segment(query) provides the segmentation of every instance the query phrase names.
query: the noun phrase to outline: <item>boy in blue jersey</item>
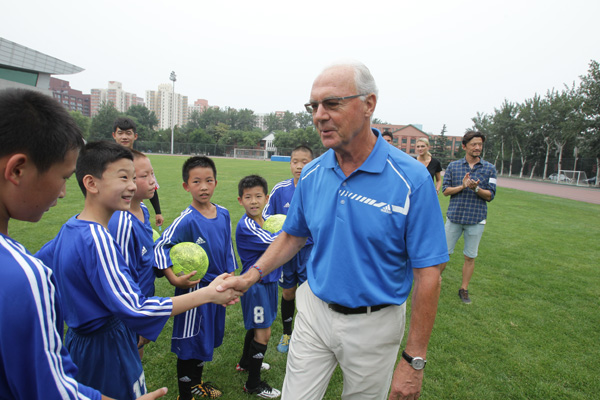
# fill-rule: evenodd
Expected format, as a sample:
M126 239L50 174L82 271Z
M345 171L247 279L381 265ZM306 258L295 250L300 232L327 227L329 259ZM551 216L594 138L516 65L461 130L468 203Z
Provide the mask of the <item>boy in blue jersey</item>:
M271 387L267 382L261 380L261 369L270 369L269 365L262 362L266 353L268 344L271 334L271 326L277 315L277 308L278 292L277 281L281 270L277 269L262 278L258 284L251 287L241 299L245 327L247 331L244 342L243 354L236 368L239 371L248 371L248 378L244 387L244 391L262 398L276 398L280 396L280 391ZM255 262L264 252L278 235L261 229L264 222L262 212L269 198L267 183L264 178L257 175L251 175L243 178L238 185L238 201L244 208L246 212L238 223L236 230L236 244L242 265L242 274L253 268Z
M149 212L143 201L153 197L156 190L156 182L153 169L150 160L142 153L136 150L132 150L134 160L136 190L134 194L128 211L118 211L113 214L108 225L108 229L119 245L125 260L129 264L134 279L145 297L154 296L155 291L154 282L155 278L154 271L154 250L153 230L151 226ZM138 335L138 349L141 359L143 356L143 347L151 341Z
M196 156L186 160L182 168L183 188L192 195L192 202L170 226L157 241L155 245L155 258L157 267L162 270L169 281L175 288L175 298L185 293L192 293L208 285L216 276L233 271L237 268L231 237L231 223L228 210L211 202L217 183L217 172L213 160L204 156ZM214 349L222 344L225 326L225 308L216 305L206 304L174 319L171 351L177 355L177 368L179 395L179 400L191 400L193 396L215 398L222 396L222 392L201 379L205 362L212 361ZM177 276L173 273L170 251L173 246L182 242L195 242L207 252L210 266L202 280L188 281L191 275Z
M39 260L35 258L19 243L8 236L8 223L11 218L31 222L38 222L44 213L65 195L66 181L74 172L78 154L83 145L83 139L75 122L59 103L42 93L27 90L7 89L0 92L0 168L0 292L0 366L0 397L20 400L43 399L108 399L98 391L75 381L77 369L62 342L64 326L62 306L56 288L56 275ZM166 394L166 387L139 399L154 399Z
M76 379L117 399L133 399L146 392L145 378L137 348L136 332L146 338L155 341L168 318L210 301L221 303L231 303L238 294L230 293L223 297L217 295L213 286L189 295L172 298L146 297L141 291L130 266L124 259L120 248L107 229L109 221L114 212L128 210L135 192L133 155L130 150L114 143L97 142L88 143L77 159L76 172L77 181L85 197L85 204L81 213L71 218L61 229L56 238L39 253L57 276L58 290L65 313L65 321L69 327L65 340L65 345L79 369ZM225 278L226 274L215 280L215 284Z
M305 246L288 262L282 266L282 272L279 285L282 289L281 310L281 317L283 325L283 333L276 350L283 353L287 353L289 348L289 343L292 333L292 327L295 308L295 297L297 286L306 281L306 264L310 256L313 243L311 238L308 238ZM293 178L285 180L275 185L272 190L266 206L263 211L263 217L266 218L270 215L279 214L287 215L290 205L294 193L303 168L307 164L313 159L313 152L309 147L301 145L297 147L292 151L291 156L290 165Z

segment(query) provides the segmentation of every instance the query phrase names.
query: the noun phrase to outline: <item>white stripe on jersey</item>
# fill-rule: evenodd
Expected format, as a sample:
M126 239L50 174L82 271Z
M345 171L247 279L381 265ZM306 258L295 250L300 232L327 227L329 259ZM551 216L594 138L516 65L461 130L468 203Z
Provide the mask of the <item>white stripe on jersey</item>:
M286 180L285 180L278 183L273 187L270 193L269 197L271 198L276 191L281 188L288 187L293 184L293 178L290 179ZM265 219L270 215L271 215L268 210L269 210L271 204L269 200L263 210L262 215Z
M25 253L24 247L8 241L0 235L0 245L9 251L22 269L28 279L31 292L35 301L41 334L50 371L58 391L63 399L77 398L89 400L87 396L78 393L78 382L65 374L60 353L62 349L62 341L56 329L55 288L50 279L52 271L46 267L37 259ZM33 268L39 273L42 291L40 291ZM39 297L41 292L43 299ZM30 265L25 258L29 259Z
M128 244L131 236L132 229L132 225L131 214L127 212L123 211L117 211L119 214L119 218L117 230L117 237L115 238L121 249L123 255L127 264L130 265L129 256L129 248Z
M155 249L155 260L159 269L165 269L171 266L167 264L167 260L166 253L164 249L164 245L170 242L176 230L176 228L186 216L190 214L193 211L189 208L186 208L174 221L167 229L163 234L160 239L156 244Z
M407 187L408 191L405 202L404 207L401 207L393 205L392 206L394 210L393 211L406 215L407 215L410 207L410 197L412 192L410 186L406 180L403 176L394 166L388 158L387 162L396 173L402 180Z
M163 303L160 298L151 297L146 299L145 303L140 303L138 294L135 293L126 277L118 267L117 262L116 250L112 237L100 224L90 224L90 229L103 270L105 276L117 300L126 308L135 313L150 316L155 316L170 315L172 310L172 306L166 302Z
M254 221L246 215L244 215L244 222L243 222L247 229L260 239L264 243L272 243L274 239L268 232L263 229Z

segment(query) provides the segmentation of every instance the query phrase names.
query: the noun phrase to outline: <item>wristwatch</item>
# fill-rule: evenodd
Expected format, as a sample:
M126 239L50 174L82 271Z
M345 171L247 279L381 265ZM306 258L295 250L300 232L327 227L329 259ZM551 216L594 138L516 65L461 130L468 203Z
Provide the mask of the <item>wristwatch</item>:
M408 355L404 350L402 353L402 357L416 370L420 370L424 369L427 361L421 357L412 357Z
M473 191L476 193L480 190L479 186L476 186L475 190Z

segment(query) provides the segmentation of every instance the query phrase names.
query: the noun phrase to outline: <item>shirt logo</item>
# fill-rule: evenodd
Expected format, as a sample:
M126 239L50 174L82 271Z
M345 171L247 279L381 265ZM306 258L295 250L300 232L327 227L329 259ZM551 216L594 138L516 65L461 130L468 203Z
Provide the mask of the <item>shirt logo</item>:
M284 208L289 208L290 207L290 203L288 201L284 206Z
M407 195L405 206L402 207L384 202L380 202L374 199L354 193L343 190L339 190L339 195L342 197L347 197L351 200L357 201L367 205L372 206L378 208L383 212L388 214L397 213L407 215L410 205L410 199Z
M142 249L142 255L145 255L147 252L147 250L145 246L143 246Z
M198 237L198 238L195 243L199 245L205 244L206 243L204 239L202 237Z

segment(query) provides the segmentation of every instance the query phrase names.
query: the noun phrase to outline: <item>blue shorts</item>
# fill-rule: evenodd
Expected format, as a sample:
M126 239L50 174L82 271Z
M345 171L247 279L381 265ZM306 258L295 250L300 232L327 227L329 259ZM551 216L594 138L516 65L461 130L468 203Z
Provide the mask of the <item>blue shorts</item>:
M117 399L133 400L146 393L145 377L137 348L136 335L117 318L113 317L102 327L93 333L84 335L76 333L74 329L69 329L65 336L65 345L78 369L78 373L75 377L77 381L98 390L106 396Z
M213 357L214 349L220 346L223 342L225 326L225 315L226 309L221 305L211 303L207 303L174 317L173 330L173 334L171 344L171 351L176 354L178 358L184 360L195 359L205 361L212 361Z
M277 317L278 299L278 289L276 281L269 283L259 283L252 286L248 290L241 298L242 307L245 329L248 330L255 328L269 328Z
M486 224L478 223L480 224L471 224L467 225L463 224L457 224L447 220L445 225L445 229L448 251L449 254L453 254L455 245L464 231L464 249L463 251L464 255L470 258L476 258L478 254L478 247Z
M306 266L312 250L313 244L305 246L287 263L283 264L282 269L281 277L278 285L284 289L290 289L305 282L307 278Z

